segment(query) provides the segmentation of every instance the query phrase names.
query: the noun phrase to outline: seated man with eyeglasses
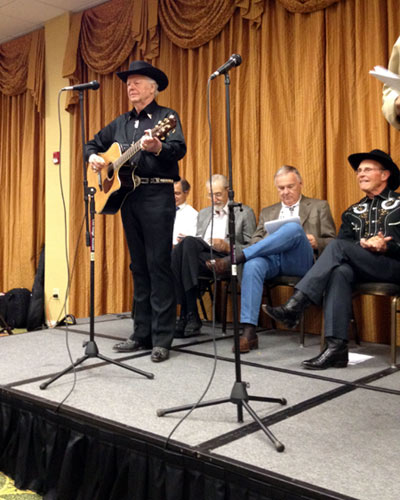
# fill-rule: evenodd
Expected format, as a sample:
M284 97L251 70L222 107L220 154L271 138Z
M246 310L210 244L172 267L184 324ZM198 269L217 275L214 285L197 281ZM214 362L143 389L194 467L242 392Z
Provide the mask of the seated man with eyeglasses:
M210 251L212 246L214 256L219 257L226 256L230 250L228 235L228 180L224 175L214 174L211 180L206 182L208 197L213 200L214 212L211 205L201 210L198 215L196 236L187 236L172 250L172 261L171 265L174 276L177 301L181 306L181 314L176 325L175 337L182 337L200 333L202 323L199 317L197 307L197 299L199 291L199 275L213 276L205 262L210 259ZM250 239L256 227L256 220L253 210L245 205L234 208L235 220L235 230L236 248L241 250L250 243Z
M320 304L324 298L324 326L326 345L322 353L317 356L302 363L303 367L307 369L321 370L331 367L346 367L348 363L348 329L352 314L352 287L355 282L381 282L400 283L400 194L395 192L400 183L400 171L389 155L378 149L366 153L351 154L348 158L350 164L356 173L359 186L366 196L357 203L349 207L342 215L342 222L337 239L331 242L313 266L295 287L295 292L286 304L278 307L263 306L263 310L270 316L290 327L297 325L304 309L311 304Z

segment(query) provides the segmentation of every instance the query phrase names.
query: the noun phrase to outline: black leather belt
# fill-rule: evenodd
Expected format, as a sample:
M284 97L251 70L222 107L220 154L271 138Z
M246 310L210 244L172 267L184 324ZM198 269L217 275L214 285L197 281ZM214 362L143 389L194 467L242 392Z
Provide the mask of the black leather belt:
M171 184L175 182L173 179L163 178L149 178L139 177L140 181L140 184Z

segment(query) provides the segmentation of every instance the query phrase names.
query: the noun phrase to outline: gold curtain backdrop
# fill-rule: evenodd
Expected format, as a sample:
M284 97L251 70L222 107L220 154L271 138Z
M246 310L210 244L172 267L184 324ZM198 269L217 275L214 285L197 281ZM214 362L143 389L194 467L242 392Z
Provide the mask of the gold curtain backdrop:
M251 206L258 216L261 208L278 200L272 177L277 168L285 163L296 165L303 175L305 195L328 199L338 227L342 210L362 196L347 160L349 154L381 147L400 162L400 141L398 132L390 128L381 114L381 84L367 73L377 64L387 66L391 48L400 31L397 0L114 0L71 17L70 35L62 75L68 76L72 83L97 79L102 84L99 91L85 93L86 138L90 138L109 121L129 109L125 86L115 75L115 71L127 69L130 61L143 58L168 73L170 85L159 97L158 102L176 109L181 117L189 151L181 163L181 174L192 184L191 203L199 210L208 204L204 185L209 173L209 136L206 104L208 76L234 53L242 54L243 63L230 72L230 88L235 199ZM19 43L0 45L1 166L0 177L6 196L0 198L1 218L8 221L1 228L0 257L2 288L31 285L19 264L32 268L39 245L43 240L43 110L33 96L42 95L40 34L35 48L30 47L40 63L35 67L25 52L16 58ZM118 215L96 217L96 315L131 310L132 282L129 269L129 257ZM79 317L89 315L89 255L81 232L84 210L83 201L79 105L71 97L68 109L74 116L72 157L70 228L71 262L76 253L69 311ZM210 84L213 172L228 173L225 121L225 85L222 76ZM364 340L387 341L389 328L388 305L385 300L366 299L355 304ZM23 246L15 228L22 212ZM320 320L311 320L308 330L320 331ZM10 89L19 87L21 95L10 95ZM32 240L26 246L28 225ZM21 196L26 186L29 196ZM30 130L31 143L26 134Z
M72 25L74 39L66 56L64 75L73 78L79 67L81 81L97 79L101 82L101 91L86 93L87 136L92 137L94 133L120 113L130 109L124 86L115 74L115 63L131 43L129 55L118 69L127 69L130 61L141 58L150 61L168 74L171 85L159 96L158 101L177 110L182 120L189 152L181 163L181 174L192 184L191 203L199 210L208 204L204 186L209 174L209 138L206 103L207 82L209 75L233 53L240 53L244 62L230 73L234 198L251 206L257 215L261 208L278 200L272 177L277 168L284 163L296 165L304 177L304 194L329 200L338 228L342 211L362 196L346 157L353 152L382 148L400 162L399 137L389 127L381 113L381 85L367 73L376 64L387 65L390 49L400 31L400 21L395 0L261 0L209 1L191 0L154 0L151 6L144 0L126 7L126 15L109 17L112 33L117 19L124 37L119 49L99 51L104 33L99 17L124 6L124 2L115 0L84 13L78 21L82 28ZM119 215L97 216L96 277L96 314L131 310L132 288L128 256ZM72 287L71 312L81 317L88 314L89 259L82 240L77 246L78 229L83 215L80 137L77 106L69 109L75 114L75 148L73 154L75 166L72 171L71 240L73 248L78 247L79 256ZM212 82L210 89L212 132L212 171L227 174L224 78ZM356 303L364 339L387 341L388 307L384 301L366 299ZM309 330L320 331L321 321L319 314L307 324ZM132 43L132 13L141 29ZM159 22L155 29L148 16L153 9L158 10ZM154 45L143 43L151 34ZM102 69L90 62L100 59ZM280 292L276 297L280 301L284 295Z
M23 37L0 45L0 184L1 188L0 205L1 222L0 229L0 291L4 292L15 287L32 288L35 273L41 248L44 243L44 194L45 190L44 149L44 30L41 29Z

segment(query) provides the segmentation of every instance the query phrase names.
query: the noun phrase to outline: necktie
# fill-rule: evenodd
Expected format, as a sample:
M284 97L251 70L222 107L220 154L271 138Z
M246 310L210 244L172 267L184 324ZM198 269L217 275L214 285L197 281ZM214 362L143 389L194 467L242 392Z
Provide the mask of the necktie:
M293 216L294 210L294 208L296 207L293 206L289 207L290 215L291 216Z

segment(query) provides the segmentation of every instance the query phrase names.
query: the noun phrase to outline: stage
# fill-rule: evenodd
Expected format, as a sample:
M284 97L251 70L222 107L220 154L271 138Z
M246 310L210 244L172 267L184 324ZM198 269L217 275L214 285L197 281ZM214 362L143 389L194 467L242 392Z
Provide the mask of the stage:
M287 399L287 404L249 402L263 422L286 447L281 454L245 410L243 423L238 423L236 405L230 403L195 409L176 429L166 447L166 439L186 412L157 416L157 410L196 402L205 390L215 366L215 374L205 400L229 397L235 380L231 324L225 336L217 324L214 344L211 323L206 323L200 336L175 340L170 360L159 364L151 363L148 351L130 355L113 353L112 344L125 338L132 332L132 321L128 314L100 316L95 321L96 342L102 354L155 375L151 379L97 359L86 360L77 370L75 385L72 371L41 391L40 384L70 364L67 341L73 361L85 354L82 342L88 339L89 320L79 320L75 326L65 327L0 337L0 470L14 478L18 487L33 489L48 499L83 500L106 499L215 500L324 498L372 500L395 500L399 497L400 435L400 371L389 366L389 346L372 344L350 345L354 364L345 369L332 369L321 372L307 371L300 367L300 361L319 353L319 336L306 334L306 347L300 347L298 333L274 330L259 330L259 349L242 356L242 380L248 383L248 395ZM214 366L214 345L217 351L217 362ZM72 389L68 399L58 406Z

